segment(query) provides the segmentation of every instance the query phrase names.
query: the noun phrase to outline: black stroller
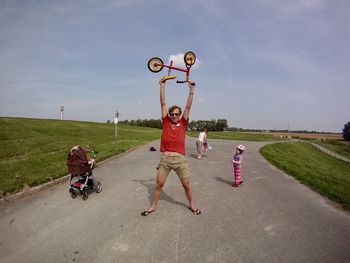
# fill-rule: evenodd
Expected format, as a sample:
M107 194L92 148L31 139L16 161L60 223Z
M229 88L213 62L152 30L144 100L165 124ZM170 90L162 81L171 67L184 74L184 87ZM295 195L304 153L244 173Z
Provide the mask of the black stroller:
M72 198L76 198L79 193L84 201L88 199L88 194L94 191L99 194L102 190L102 186L100 182L93 178L92 170L93 170L95 162L96 154L95 152L78 146L74 146L70 151L67 158L68 173L70 174L69 183L69 192ZM88 152L91 152L93 154L93 158L88 158Z

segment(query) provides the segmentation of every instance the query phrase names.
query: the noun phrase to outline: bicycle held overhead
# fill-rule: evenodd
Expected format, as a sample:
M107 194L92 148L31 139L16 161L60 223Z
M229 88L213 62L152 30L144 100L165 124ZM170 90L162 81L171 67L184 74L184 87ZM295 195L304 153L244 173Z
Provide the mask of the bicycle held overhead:
M154 57L150 59L148 63L148 67L151 72L156 73L160 72L164 67L169 69L168 70L168 75L164 77L167 81L167 79L173 79L177 77L175 76L170 75L171 70L175 70L184 72L186 73L186 77L184 81L182 81L178 80L177 83L184 83L188 82L191 67L195 64L196 60L196 55L191 51L187 51L184 56L184 60L186 67L187 68L181 68L173 66L173 61L170 62L170 65L166 65L161 58L157 57Z

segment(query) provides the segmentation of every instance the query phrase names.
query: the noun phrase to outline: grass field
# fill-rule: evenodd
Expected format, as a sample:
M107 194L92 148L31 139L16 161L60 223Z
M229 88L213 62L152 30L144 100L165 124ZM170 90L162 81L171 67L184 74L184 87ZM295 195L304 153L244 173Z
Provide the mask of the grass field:
M350 163L339 160L319 151L315 147L308 143L304 142L286 142L267 145L261 149L261 154L273 164L290 175L294 177L302 183L308 186L315 191L342 205L345 209L350 210Z
M114 124L109 124L86 122L35 119L13 118L0 118L0 145L1 149L0 154L0 196L18 191L25 187L30 187L38 185L63 176L67 174L67 167L65 162L69 151L73 145L89 146L98 151L97 161L100 161L150 141L160 138L161 131L157 129L128 126L118 125L118 137L117 144L115 144L115 128Z
M350 142L348 142L340 140L328 140L324 141L317 141L316 143L330 150L331 151L339 154L350 159Z
M114 124L88 122L17 118L0 118L0 193L0 197L17 192L25 188L35 186L66 175L67 171L66 161L67 155L72 146L76 145L87 146L98 151L97 161L101 161L153 140L159 139L162 131L158 129L124 125L118 125L118 134L117 143L115 143L115 128ZM325 154L306 143L283 142L266 146L261 151L264 156L274 164L318 192L342 204L345 208L350 210L350 187L349 178L350 164L335 159ZM273 134L225 132L209 132L208 139L218 139L248 141L279 141L287 139ZM326 146L345 156L349 151L348 145L343 142L337 141L320 141ZM188 132L189 136L197 137L199 132Z
M289 136L294 139L298 139L315 140L323 141L324 140L340 140L342 139L342 135L339 133L291 133L286 133L274 132L270 132L268 133L262 133L264 134L268 134L279 137L287 137Z
M350 142L343 141L343 139L342 134L338 133L316 133L277 133L271 132L273 133L263 133L273 135L277 137L281 137L285 138L289 136L293 139L297 139L311 141L320 145L328 149L333 152L337 153L345 157L350 158Z
M282 138L271 134L263 133L258 133L238 132L208 132L208 140L211 139L222 139L229 140L250 141L281 141L286 140L286 138ZM187 134L188 135L192 137L198 137L199 133L198 131L188 131Z

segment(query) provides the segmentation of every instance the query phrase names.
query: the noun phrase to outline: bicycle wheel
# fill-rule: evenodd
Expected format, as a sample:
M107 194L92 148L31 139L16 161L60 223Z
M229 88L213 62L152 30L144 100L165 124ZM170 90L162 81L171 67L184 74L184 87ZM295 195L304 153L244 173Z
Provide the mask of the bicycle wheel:
M185 53L184 57L184 61L187 66L191 66L195 64L196 60L196 55L193 53L195 52L189 51Z
M154 57L149 60L148 65L149 70L155 73L160 72L163 68L163 64L164 64L162 60L161 59L157 57Z

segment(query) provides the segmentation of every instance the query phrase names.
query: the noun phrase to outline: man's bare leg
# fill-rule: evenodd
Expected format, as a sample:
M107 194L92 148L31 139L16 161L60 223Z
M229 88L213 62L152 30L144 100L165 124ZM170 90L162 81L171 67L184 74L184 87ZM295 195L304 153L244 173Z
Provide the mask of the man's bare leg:
M198 215L202 212L199 209L194 206L192 198L192 191L190 185L190 181L189 177L188 177L181 179L181 182L185 192L185 194L188 200L189 204L189 208L194 214Z
M156 180L156 184L155 189L153 193L151 206L148 209L141 213L144 216L146 216L154 211L155 211L156 206L158 201L160 197L161 192L166 180L166 176L160 175L158 172Z

